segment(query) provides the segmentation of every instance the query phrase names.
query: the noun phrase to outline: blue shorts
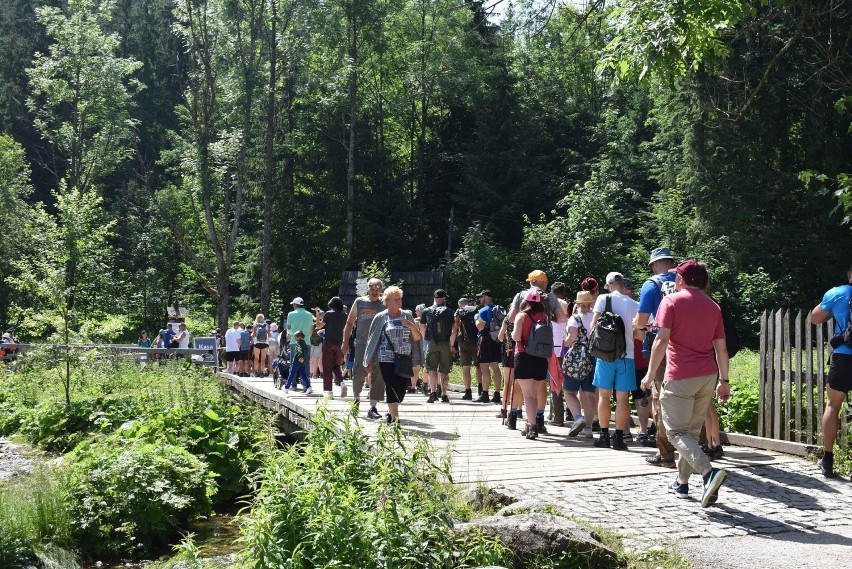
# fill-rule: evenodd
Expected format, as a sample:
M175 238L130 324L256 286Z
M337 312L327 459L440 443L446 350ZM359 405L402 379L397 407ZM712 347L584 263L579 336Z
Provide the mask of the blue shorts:
M613 362L606 362L600 359L596 361L593 384L598 388L612 390L628 392L636 390L635 364L634 359L623 358L625 359L618 359Z
M597 388L593 385L594 369L593 369L582 382L566 376L564 376L564 380L563 387L565 391L572 393L582 391L588 393L594 393Z

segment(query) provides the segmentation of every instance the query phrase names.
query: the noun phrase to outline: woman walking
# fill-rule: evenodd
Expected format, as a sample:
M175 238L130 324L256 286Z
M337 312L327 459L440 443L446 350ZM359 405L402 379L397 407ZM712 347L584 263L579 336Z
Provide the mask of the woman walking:
M388 423L399 421L399 405L403 400L413 374L413 365L411 360L413 343L421 341L422 335L410 311L402 310L403 291L399 287L391 286L384 291L383 301L387 309L375 314L371 324L363 364L368 370L372 370L377 361L384 381L389 412L386 417Z
M254 343L254 349L253 353L254 359L254 370L256 377L262 377L266 376L268 370L267 363L267 354L269 346L269 327L263 314L257 314L253 331Z
M316 329L324 331L322 346L322 365L323 389L326 397L332 398L332 376L335 383L341 386L341 397L346 397L347 388L343 380L341 365L343 361L342 349L343 337L343 330L348 316L343 310L343 304L341 299L336 296L328 300L328 310L323 314L317 313Z
M515 319L512 337L516 344L514 367L516 385L521 385L526 413L526 426L522 433L527 439L534 440L538 435L538 429L535 422L537 406L537 397L541 384L536 383L546 379L548 370L548 362L546 358L528 354L527 350L532 329L535 324L546 324L548 320L538 289L532 288L525 293L518 315Z

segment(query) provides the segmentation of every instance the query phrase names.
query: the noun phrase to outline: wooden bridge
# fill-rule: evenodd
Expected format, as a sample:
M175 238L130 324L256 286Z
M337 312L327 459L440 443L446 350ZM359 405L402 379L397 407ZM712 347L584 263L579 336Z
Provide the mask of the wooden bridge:
M428 438L438 451L449 450L452 454L452 477L457 484L508 483L527 481L578 481L659 474L665 469L647 465L643 457L654 454L655 449L642 447L635 443L628 443L628 452L594 448L590 439L568 437L568 428L548 426L549 433L532 442L520 436L520 431L508 431L495 416L500 406L460 400L460 393L450 393L450 403L427 403L424 394L407 395L400 409L401 426L406 431ZM324 405L335 414L343 415L351 411L352 397L340 398L336 386L334 399L328 401L321 395L290 391L288 395L274 387L271 378L245 378L220 372L219 379L246 397L280 414L284 423L293 429L307 426L319 405ZM718 462L727 470L800 460L790 454L730 444L725 447L725 458ZM359 418L367 433L375 433L380 424L364 418L369 405L362 400ZM738 439L730 434L729 443L737 441L751 443L757 440L754 436Z

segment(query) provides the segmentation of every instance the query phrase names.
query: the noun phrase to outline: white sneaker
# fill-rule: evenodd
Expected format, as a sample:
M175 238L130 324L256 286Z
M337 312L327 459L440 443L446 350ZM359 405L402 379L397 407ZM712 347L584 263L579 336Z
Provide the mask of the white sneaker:
M346 397L348 392L347 386L345 382L342 382L341 385L340 397Z
M289 389L285 387L284 389L283 387L283 391L285 394L289 394Z
M324 391L324 397L327 399L332 400L334 399L333 394L331 391Z
M588 427L583 430L583 436L588 439L592 439L593 437L593 430L589 427Z
M313 394L313 390L312 387L308 387L305 391L305 395L308 395Z

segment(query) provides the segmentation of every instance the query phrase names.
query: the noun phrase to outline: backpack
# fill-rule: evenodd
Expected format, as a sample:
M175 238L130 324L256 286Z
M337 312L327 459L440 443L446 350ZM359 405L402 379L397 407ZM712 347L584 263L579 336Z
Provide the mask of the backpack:
M256 330L256 342L266 343L268 336L268 327L266 323L258 323L255 328Z
M450 340L452 329L454 322L453 316L451 310L446 306L435 306L430 310L427 325L427 339L433 341L442 342L446 342Z
M563 359L563 372L566 377L576 381L584 381L593 370L593 363L592 358L589 352L587 331L583 325L581 316L575 314L573 317L576 321L578 325L578 336L576 341L572 345Z
M498 305L494 305L492 311L492 317L490 321L489 332L491 339L495 342L499 342L498 335L503 321L507 315L506 309Z
M525 347L523 352L533 357L548 358L553 354L554 343L553 345L553 331L548 318L545 316L540 320L533 320ZM531 318L528 313L527 317Z
M662 279L658 274L649 278L648 280L654 283L657 287L660 293L660 300L666 296L675 292L675 281L666 281Z
M606 294L605 311L599 316L595 327L592 331L589 343L591 355L606 362L612 362L626 356L625 325L621 317L613 312L611 296Z
M466 341L476 341L478 330L475 323L477 309L469 307L459 309L456 313L460 321L461 325L460 327L462 339Z

